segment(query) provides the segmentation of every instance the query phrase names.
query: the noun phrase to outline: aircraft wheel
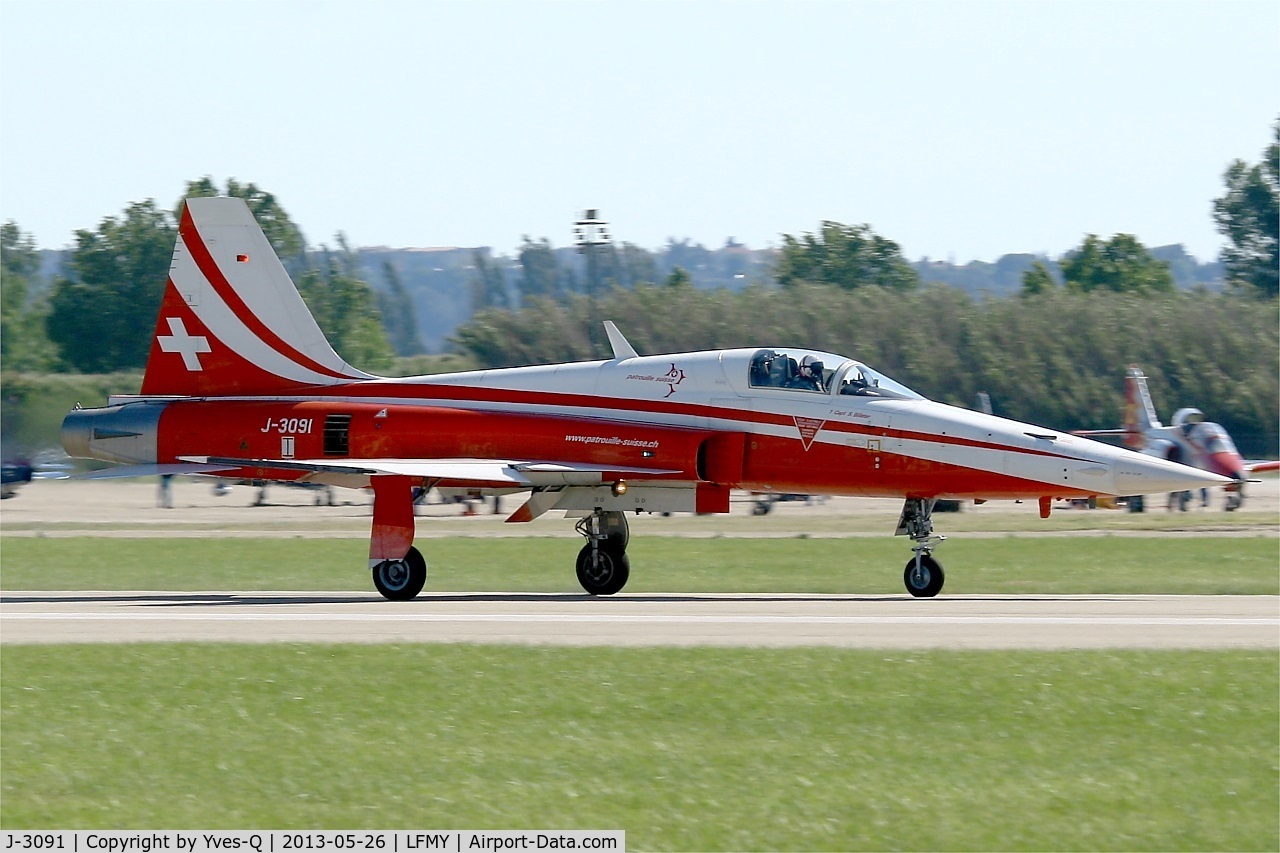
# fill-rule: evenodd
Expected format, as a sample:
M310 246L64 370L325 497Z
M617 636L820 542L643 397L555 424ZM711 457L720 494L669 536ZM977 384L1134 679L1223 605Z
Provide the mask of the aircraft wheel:
M918 569L915 556L907 563L904 573L904 582L908 591L913 597L934 597L939 593L943 586L945 578L941 564L929 554L920 554Z
M595 549L588 542L579 552L576 564L577 577L584 590L593 595L611 595L621 590L629 578L629 561L624 551L616 550L606 547Z
M421 591L426 579L426 563L417 548L411 547L403 560L386 560L372 568L373 582L379 593L389 600L400 601L411 600Z

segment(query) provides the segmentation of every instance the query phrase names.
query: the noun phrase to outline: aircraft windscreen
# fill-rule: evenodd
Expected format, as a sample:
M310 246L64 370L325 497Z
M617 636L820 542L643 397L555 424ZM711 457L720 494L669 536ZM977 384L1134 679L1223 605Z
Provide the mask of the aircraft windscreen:
M1225 430L1215 423L1204 422L1196 425L1191 432L1190 439L1193 444L1197 444L1207 453L1214 454L1226 452L1233 453L1238 453L1233 442Z
M839 394L845 395L868 396L895 399L926 399L925 397L887 376L864 365L853 363L840 379Z

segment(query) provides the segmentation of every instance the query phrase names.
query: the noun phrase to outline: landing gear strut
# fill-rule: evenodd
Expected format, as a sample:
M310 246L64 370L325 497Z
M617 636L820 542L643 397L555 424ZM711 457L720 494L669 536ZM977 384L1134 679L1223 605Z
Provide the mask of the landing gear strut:
M621 590L629 578L629 562L625 552L629 539L629 528L623 512L596 509L591 515L581 519L574 528L588 540L577 556L576 567L577 577L584 590L593 595L611 595Z
M937 595L943 587L945 576L941 565L932 555L932 550L947 537L933 534L931 517L936 499L906 498L895 535L907 535L916 543L913 547L914 557L907 563L904 573L904 583L909 593L916 597L932 597Z

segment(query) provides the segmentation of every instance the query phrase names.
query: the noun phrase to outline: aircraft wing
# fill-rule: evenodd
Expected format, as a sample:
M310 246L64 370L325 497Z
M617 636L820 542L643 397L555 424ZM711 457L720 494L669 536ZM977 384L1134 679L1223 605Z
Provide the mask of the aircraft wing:
M398 475L419 478L452 487L501 488L523 489L558 486L598 486L608 478L624 476L640 479L663 477L681 473L676 469L624 468L584 464L526 460L458 459L342 459L290 460L192 456L181 458L184 463L210 466L211 470L247 469L261 472L264 479L270 471L297 471L304 481L359 488L369 486L369 478L378 475Z
M575 463L529 460L466 459L341 459L295 460L192 456L180 458L183 463L208 466L220 472L238 471L237 476L248 479L280 479L280 472L298 472L297 481L353 488L370 488L372 478L381 475L398 475L420 479L430 487L516 491L531 490L530 499L506 520L510 522L527 522L554 508L577 513L588 507L618 504L616 508L683 511L693 511L698 507L694 485L662 479L683 473L677 469L624 468ZM622 479L660 482L633 489L614 489L613 483Z
M73 479L82 480L91 480L125 478L143 476L153 476L201 474L212 474L231 470L234 466L223 464L213 464L201 461L185 460L179 463L157 464L146 464L118 466L77 475Z
M1268 471L1280 470L1280 460L1251 460L1246 462L1246 468L1248 473L1256 473Z

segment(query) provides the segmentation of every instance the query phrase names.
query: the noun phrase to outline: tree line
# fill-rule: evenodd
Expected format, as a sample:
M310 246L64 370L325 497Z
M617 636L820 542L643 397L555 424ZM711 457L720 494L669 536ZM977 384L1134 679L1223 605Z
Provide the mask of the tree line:
M542 298L517 311L486 309L457 331L456 343L485 367L568 361L603 356L586 333L593 318L613 319L639 353L652 354L750 346L811 347L862 360L933 399L971 408L979 391L989 394L999 415L1062 429L1120 427L1124 368L1134 362L1146 371L1154 400L1166 422L1175 408L1193 404L1224 424L1249 455L1270 457L1280 452L1277 421L1280 417L1280 302L1233 294L1075 291L1065 287L1003 299L978 299L955 288L933 285L904 291L877 285L849 289L801 283L785 288L755 287L736 293L648 285L629 290L615 288L593 307L585 295L558 302Z

